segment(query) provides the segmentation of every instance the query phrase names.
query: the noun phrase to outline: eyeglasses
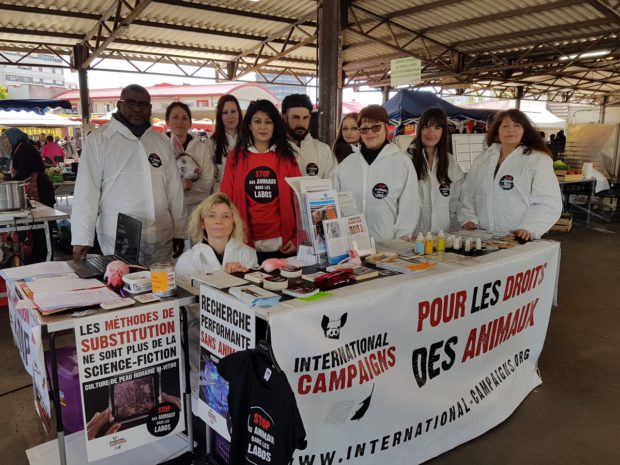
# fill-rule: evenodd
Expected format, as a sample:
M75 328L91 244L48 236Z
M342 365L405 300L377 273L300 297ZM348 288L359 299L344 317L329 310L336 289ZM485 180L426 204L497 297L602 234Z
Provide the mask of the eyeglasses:
M152 104L150 102L144 101L140 101L133 99L119 99L119 102L122 102L132 107L142 109L144 110L152 108Z
M360 127L359 130L361 134L366 134L370 132L376 133L380 131L383 125L381 124L377 124L369 127Z

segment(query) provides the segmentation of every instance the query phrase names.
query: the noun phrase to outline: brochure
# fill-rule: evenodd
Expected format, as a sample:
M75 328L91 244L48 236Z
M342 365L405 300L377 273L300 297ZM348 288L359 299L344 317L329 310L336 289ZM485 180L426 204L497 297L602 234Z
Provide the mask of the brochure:
M229 293L250 306L250 307L261 306L271 306L276 304L280 300L281 296L266 290L256 285L246 285L248 286L233 287L229 289Z
M313 192L306 193L307 211L311 226L310 229L310 235L315 254L326 253L325 234L324 232L323 221L337 219L340 215L337 197L338 193L334 190L329 191Z
M355 241L356 249L363 255L362 251L372 249L372 245L368 231L364 214L358 214L352 216L330 220L323 221L323 228L325 232L326 246L329 264L336 264L348 257L348 251L353 248Z

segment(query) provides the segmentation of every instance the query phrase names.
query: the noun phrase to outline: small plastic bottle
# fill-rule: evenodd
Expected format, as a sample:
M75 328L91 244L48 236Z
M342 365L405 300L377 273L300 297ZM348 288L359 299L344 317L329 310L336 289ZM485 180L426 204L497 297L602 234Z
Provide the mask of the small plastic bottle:
M420 255L424 254L425 243L424 236L422 232L419 232L415 242L415 250L416 254Z
M475 250L477 251L481 251L482 249L481 238L477 238L475 244Z
M455 236L451 234L452 235L448 235L448 236L446 239L445 245L446 249L451 249L453 248L454 240Z
M440 230L437 237L437 252L444 252L446 247L446 242L443 230Z
M433 237L431 233L432 232L427 232L425 239L424 254L429 255L433 253L434 244Z
M464 249L465 252L470 252L471 250L471 238L470 240L469 238L465 240Z
M461 241L459 236L455 236L453 240L453 250L457 251L460 250L460 245Z

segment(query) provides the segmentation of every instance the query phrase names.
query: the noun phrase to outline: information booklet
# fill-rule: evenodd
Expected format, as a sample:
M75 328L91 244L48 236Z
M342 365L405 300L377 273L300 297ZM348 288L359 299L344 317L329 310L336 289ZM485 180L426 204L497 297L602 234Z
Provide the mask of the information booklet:
M329 191L311 192L306 193L307 213L310 220L310 235L315 254L327 253L325 239L325 235L323 223L326 220L332 220L337 219L340 215L338 201L338 193L334 190Z
M325 233L326 246L329 264L336 264L348 257L348 251L354 248L354 243L360 255L363 255L363 251L372 249L372 245L369 234L364 214L358 214L347 217L323 221L323 229Z
M251 307L273 306L281 299L280 295L271 292L255 285L248 285L246 286L233 287L229 289L229 293L250 306Z
M400 273L409 273L418 272L433 268L435 267L435 263L429 262L425 260L405 260L399 258L389 261L381 262L377 263L377 267L393 271Z

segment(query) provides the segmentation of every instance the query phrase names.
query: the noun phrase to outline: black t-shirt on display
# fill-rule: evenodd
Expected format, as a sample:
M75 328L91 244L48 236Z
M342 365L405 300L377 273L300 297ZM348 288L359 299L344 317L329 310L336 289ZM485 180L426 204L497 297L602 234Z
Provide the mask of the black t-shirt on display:
M294 396L284 373L275 370L268 355L260 350L248 350L235 353L221 360L218 365L218 371L229 383L228 407L232 422L231 447L229 463L237 465L288 465L295 449L305 449L306 445L304 426L298 410Z

